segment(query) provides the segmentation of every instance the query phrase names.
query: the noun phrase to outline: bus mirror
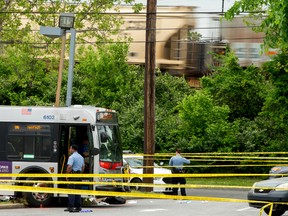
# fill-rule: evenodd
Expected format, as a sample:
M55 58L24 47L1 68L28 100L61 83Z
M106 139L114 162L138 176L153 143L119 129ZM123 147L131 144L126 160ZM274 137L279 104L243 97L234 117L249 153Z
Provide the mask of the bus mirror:
M101 151L97 148L93 148L91 151L91 155L94 155L95 156L99 154L100 152Z
M106 133L102 132L100 135L101 141L101 143L106 143L108 139L108 135Z

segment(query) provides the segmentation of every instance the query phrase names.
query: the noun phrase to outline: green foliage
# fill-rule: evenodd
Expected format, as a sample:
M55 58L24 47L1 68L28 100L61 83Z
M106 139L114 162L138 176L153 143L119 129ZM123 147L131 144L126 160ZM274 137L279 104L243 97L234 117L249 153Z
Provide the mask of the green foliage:
M184 121L182 127L188 131L192 134L196 136L201 136L205 135L205 131L208 126L214 123L222 122L226 120L228 116L229 110L228 106L221 107L219 106L215 106L211 96L202 91L197 91L195 95L190 95L183 99L182 103L179 106L179 117Z
M269 141L268 139L267 141L267 129L264 125L265 121L263 118L258 117L253 120L243 119L239 119L235 120L232 124L235 129L236 127L235 134L236 143L234 143L233 150L235 152L263 152L267 151L267 145Z
M54 71L50 71L48 75L47 70L48 68L46 64L45 60L37 60L37 51L30 49L22 49L22 50L11 48L6 50L6 54L1 56L0 57L0 83L2 87L0 93L0 100L2 105L46 105L50 104L53 100L57 81L57 75Z
M238 63L238 59L231 53L228 53L226 57L223 65L217 68L215 72L211 76L203 77L201 80L204 89L210 93L214 97L215 103L221 106L226 104L230 109L229 120L233 121L239 118L247 118L253 120L258 114L260 112L263 105L268 88L268 84L264 76L261 72L259 68L257 68L252 65L245 69L241 68Z
M75 70L75 83L81 85L73 100L73 103L86 103L104 107L111 107L113 103L120 102L122 95L125 95L134 90L138 86L133 86L133 81L137 78L137 74L130 74L129 67L126 62L126 58L128 51L128 45L119 43L120 44L110 44L101 46L96 52L90 47L89 49L84 49Z
M131 150L135 152L143 152L144 142L144 113L143 109L144 105L144 100L139 98L139 100L135 101L133 105L129 106L125 106L123 103L123 107L119 109L116 110L119 111L119 118L121 134L122 141L123 145L123 149ZM122 106L121 104L118 105Z
M271 90L267 96L261 115L261 117L265 119L265 124L268 129L271 146L271 148L276 149L288 149L287 144L288 142L286 138L288 134L288 128L287 124L288 120L288 92L287 88L288 78L288 72L287 68L288 64L288 53L281 53L275 57L272 61L266 63L263 70L268 71L274 87Z
M171 150L175 145L180 137L177 133L177 128L180 122L179 123L177 112L175 105L182 100L185 95L192 92L185 80L186 79L171 76L167 74L162 74L158 73L155 80L156 96L156 103L155 110L156 114L155 125L156 123L155 132L155 152L171 152ZM122 95L123 99L121 104L118 108L120 115L120 119L122 135L122 140L125 148L138 152L143 152L144 140L144 72L142 69L142 73L139 77L139 92L130 92L129 100L126 101L127 95ZM131 95L135 95L132 97L134 102L135 103L131 103ZM134 82L133 85L138 84Z
M75 14L75 22L74 27L77 31L77 43L87 43L87 39L96 46L97 42L112 42L111 35L115 35L115 37L121 38L121 34L119 34L119 29L123 21L121 16L116 14L112 16L106 11L119 12L119 6L124 1L118 0L101 0L103 1L93 0L89 1L73 0L66 1L60 0L8 0L0 3L0 38L4 43L19 46L19 44L28 46L35 45L39 46L39 44L46 47L46 54L58 54L60 39L58 38L54 39L41 35L39 31L35 31L35 29L39 29L39 26L45 26L58 27L59 13L71 13ZM135 4L133 0L125 0L125 4L131 4L137 13L142 8L142 4Z
M228 152L279 151L287 149L287 140L283 137L287 137L287 88L285 88L287 81L287 55L283 54L276 57L273 61L269 62L261 69L251 66L245 69L241 68L233 54L228 54L222 58L223 66L216 68L215 72L211 75L201 79L203 88L194 95L186 97L179 106L179 116L182 121L178 133L182 135L182 140L178 144L188 152Z
M177 104L181 103L182 99L189 95L193 94L194 91L190 88L184 78L174 77L168 74L163 74L157 73L156 80L156 90L155 94L156 100L156 131L155 152L170 152L175 150L172 150L182 138L177 132L180 122L178 115Z
M221 58L222 66L214 68L215 72L210 76L202 78L202 89L195 92L190 88L183 77L174 77L157 71L155 75L156 117L156 133L155 148L156 152L172 152L177 147L181 147L187 152L287 151L288 92L287 88L288 72L287 42L286 28L287 20L286 11L288 6L282 0L268 3L260 0L241 0L236 2L234 6L225 16L229 18L242 11L256 11L267 5L267 17L262 17L263 22L257 30L262 30L267 33L266 46L281 47L283 52L274 59L261 68L250 66L244 69L239 66L236 57L229 53ZM65 1L48 1L50 7L46 7L46 0L36 1L0 1L0 29L0 39L10 43L21 43L21 46L4 46L5 50L0 57L0 98L1 104L24 105L50 105L54 103L59 59L43 59L44 55L58 56L59 40L52 40L41 35L37 32L31 32L32 26L45 25L57 26L58 18L58 12L76 12L76 27L79 31L77 41L82 42L86 36L96 40L107 40L109 35L117 33L122 20L118 17L108 16L103 13L112 8L118 0L91 1L88 5L84 1L76 0L72 1L79 4L69 4ZM74 71L73 94L72 104L88 104L115 109L119 112L120 127L124 148L137 152L143 151L144 137L144 68L137 66L131 66L126 63L126 57L128 53L128 45L124 43L107 43L91 47L83 47L78 50L77 64ZM31 22L21 25L19 13L5 13L12 10L28 12L21 15L28 17ZM67 73L63 73L62 106L66 90ZM45 41L45 50L35 49L32 44ZM134 10L139 11L142 5L136 5ZM36 10L42 13L29 13ZM251 15L264 15L260 12ZM84 22L89 24L84 28ZM126 4L133 1L127 0Z
M144 87L144 80L143 71L141 68L127 65L126 58L128 50L128 45L120 43L118 44L104 45L95 52L92 48L83 50L82 57L76 67L73 92L73 104L90 104L98 106L111 108L117 110L119 114L119 119L121 130L122 141L124 144L124 149L130 149L137 152L141 151L143 148L143 123L144 119L143 115L144 99L144 95L143 91Z
M104 45L96 51L89 49L84 50L75 71L75 79L73 93L73 104L91 104L114 109L118 111L124 148L139 152L143 151L144 139L144 72L143 68L127 65L126 60L128 49L127 45L121 43L110 45ZM184 78L180 78L158 72L155 81L156 91L155 95L156 101L156 151L170 151L170 148L175 145L178 139L176 132L179 123L175 106L187 95L192 92Z
M279 48L282 52L264 66L262 70L265 72L271 82L272 83L266 86L266 95L261 112L254 122L250 122L250 125L254 125L252 130L250 132L254 131L253 140L245 138L251 143L254 142L254 148L269 151L287 151L287 126L288 108L287 99L288 95L287 84L288 79L287 68L288 32L287 28L288 18L288 5L286 0L273 1L251 0L239 0L241 1L236 1L234 5L224 16L228 19L233 19L234 16L242 12L250 12L249 17L255 18L261 21L260 26L253 28L257 31L261 31L265 33L264 44L266 48ZM241 135L242 139L246 133L250 134L247 132Z
M230 109L227 105L221 106L217 106L210 95L201 90L197 91L195 95L190 95L183 99L183 101L178 105L179 111L179 116L181 120L180 129L182 133L182 137L186 137L187 143L180 143L179 145L183 148L189 151L204 152L217 151L224 147L231 138L227 132L230 126L227 120Z
M9 11L14 11L17 7L17 1L10 0L8 1L0 1L0 39L5 43L9 43L14 42L20 39L21 39L22 35L27 33L25 27L22 27L21 19L21 15L16 13L6 13Z

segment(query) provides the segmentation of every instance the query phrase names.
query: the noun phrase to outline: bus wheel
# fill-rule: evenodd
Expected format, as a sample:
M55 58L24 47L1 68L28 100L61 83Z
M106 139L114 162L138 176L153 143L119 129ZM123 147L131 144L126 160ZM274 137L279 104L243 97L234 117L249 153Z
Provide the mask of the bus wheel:
M50 205L52 201L53 195L52 193L31 192L25 192L23 196L24 198L27 202L29 206L36 207L42 207L40 206L46 207ZM35 181L32 183L26 183L25 186L40 187L52 187L52 185L44 182L39 181L42 180L47 181L47 179L39 179L31 177L26 179L28 181ZM37 182L38 181L40 182Z

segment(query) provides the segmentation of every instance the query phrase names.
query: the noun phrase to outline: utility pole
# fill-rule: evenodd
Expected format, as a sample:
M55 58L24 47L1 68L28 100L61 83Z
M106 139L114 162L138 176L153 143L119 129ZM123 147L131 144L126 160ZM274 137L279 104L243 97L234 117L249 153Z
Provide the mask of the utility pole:
M61 47L60 60L58 74L57 88L56 92L55 107L59 107L60 105L60 97L62 81L62 77L64 65L65 55L65 51L66 37L66 33L64 29L64 32L61 38Z
M156 39L156 18L157 0L147 0L146 31L145 56L145 72L144 95L144 155L144 167L143 174L153 174L154 172L153 165L154 167L154 161L153 157L155 150L155 55L156 51L155 47ZM143 178L143 183L152 184L153 182L153 178ZM143 189L148 192L152 190L152 187L144 187Z

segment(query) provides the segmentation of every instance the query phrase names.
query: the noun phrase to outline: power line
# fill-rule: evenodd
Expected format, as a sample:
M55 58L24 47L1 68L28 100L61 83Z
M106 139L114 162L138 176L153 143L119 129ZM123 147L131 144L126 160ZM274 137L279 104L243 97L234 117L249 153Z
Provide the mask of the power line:
M144 12L72 12L76 15L93 15L97 14L102 15L147 15L150 13ZM202 11L204 12L198 11L179 11L175 12L171 11L157 11L156 15L157 14L168 14L166 15L175 14L205 14L203 15L210 14L223 15L224 13L220 11L219 12L211 11ZM0 11L0 14L46 14L50 15L55 14L59 15L61 14L60 12L52 11ZM267 13L264 11L255 11L251 12L243 12L237 15L244 15L262 13Z
M222 29L251 29L257 27L261 27L259 26L226 26L218 27L220 26L210 27L196 27L192 26L191 28L157 28L154 30L160 31L169 30L206 30L213 29L217 30ZM119 28L121 29L117 29L111 30L111 32L117 30L120 31L145 31L149 29L145 28ZM109 30L90 29L79 29L81 30L77 30L77 33L93 31L99 31L110 32ZM2 31L17 31L21 32L23 30L2 29ZM31 29L32 32L39 32L39 30L37 29Z
M123 43L132 44L141 43L145 43L145 41L137 40L139 41L133 41L129 42L125 41L99 41L85 42L81 42L75 43L79 45L92 44L119 44ZM46 45L50 43L42 42L31 42L13 41L0 41L1 44L21 44L42 45ZM258 40L262 40L266 37L241 37L237 38L231 38L231 40L254 40L252 39ZM165 43L168 41L161 40L157 40L154 42L159 43ZM183 40L183 42L188 43L193 41ZM59 42L55 42L52 44L62 44ZM201 41L197 43L209 43L204 41L202 42ZM212 39L214 38L208 37L203 37L208 39ZM179 40L178 41L179 43Z

